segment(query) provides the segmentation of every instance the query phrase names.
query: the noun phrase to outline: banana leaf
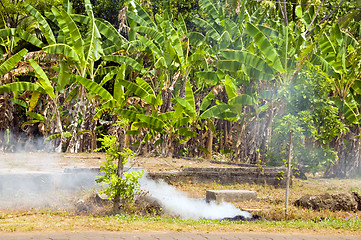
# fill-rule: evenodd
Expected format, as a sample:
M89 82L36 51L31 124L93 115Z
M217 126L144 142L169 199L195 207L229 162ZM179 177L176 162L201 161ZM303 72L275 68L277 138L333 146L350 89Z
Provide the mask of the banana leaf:
M11 83L0 86L0 93L3 92L16 92L31 91L35 91L39 92L43 94L47 94L46 93L45 89L41 86L40 85L28 82L13 82L15 83Z
M3 75L8 72L13 68L14 68L17 63L23 58L28 51L26 49L22 49L22 50L12 56L3 63L0 66L0 75Z
M56 40L52 30L50 26L43 16L34 8L29 4L24 1L23 3L28 12L38 21L39 25L40 28L45 38L50 45L56 43Z
M95 82L77 75L76 78L76 80L84 86L88 91L101 97L103 100L108 101L114 98L113 97L106 89L105 89Z
M281 61L277 52L265 35L256 27L251 23L249 21L246 26L247 31L249 35L253 38L257 46L264 56L272 62L272 67L276 70L280 72L284 72L284 69L282 65Z

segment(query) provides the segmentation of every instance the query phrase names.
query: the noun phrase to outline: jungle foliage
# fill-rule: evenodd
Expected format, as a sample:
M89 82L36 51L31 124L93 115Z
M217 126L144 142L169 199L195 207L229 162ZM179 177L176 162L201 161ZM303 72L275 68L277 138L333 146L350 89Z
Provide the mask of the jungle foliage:
M229 161L248 164L282 165L288 154L288 140L291 129L294 141L294 166L305 171L324 171L326 176L344 176L361 172L360 110L361 97L360 58L361 2L297 0L283 1L265 1L242 0L238 1L208 0L187 1L85 0L66 1L61 6L41 7L29 1L20 1L22 23L12 25L12 16L3 15L0 33L0 49L2 53L0 88L0 129L4 132L0 138L2 151L11 151L5 133L11 130L19 140L24 133L28 137L41 136L54 143L57 151L79 152L94 150L98 144L96 140L100 134L112 134L118 138L121 149L129 147L140 154L215 158L226 154Z

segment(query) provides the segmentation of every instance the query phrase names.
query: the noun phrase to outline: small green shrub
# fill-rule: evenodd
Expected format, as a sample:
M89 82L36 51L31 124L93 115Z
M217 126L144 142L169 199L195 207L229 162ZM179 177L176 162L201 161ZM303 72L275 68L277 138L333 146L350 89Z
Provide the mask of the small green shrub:
M105 174L103 176L99 176L96 180L97 183L101 183L104 187L99 193L107 195L109 199L113 200L119 196L123 201L123 205L129 204L134 201L135 194L140 193L140 185L139 180L142 176L144 172L139 172L135 171L131 172L127 172L123 171L123 167L130 159L134 158L135 154L133 151L128 148L123 149L123 151L119 151L119 145L116 137L109 135L104 135L99 140L103 146L95 150L98 151L105 151L107 156L106 160L100 170ZM117 165L121 164L121 166Z

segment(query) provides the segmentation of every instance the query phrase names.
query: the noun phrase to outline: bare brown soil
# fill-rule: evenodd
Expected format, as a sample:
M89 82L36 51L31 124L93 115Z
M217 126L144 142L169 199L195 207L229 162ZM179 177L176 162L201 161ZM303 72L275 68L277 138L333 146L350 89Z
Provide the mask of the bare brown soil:
M208 160L198 159L193 159L173 158L151 157L136 157L131 164L142 167L149 172L155 172L160 171L158 172L171 171L178 171L183 169L187 167L200 167L198 168L207 167L237 167L235 166L224 163L224 164L213 163Z
M33 170L38 170L63 167L75 167L79 168L84 167L100 167L105 160L106 156L104 153L64 153L60 154L52 153L0 153L0 169L9 168L29 168ZM141 157L136 157L128 163L128 166L135 166L145 168L148 172L167 171L179 171L186 167L236 167L236 166L227 164L226 161L224 164L212 163L210 161L202 159L193 159L154 157Z

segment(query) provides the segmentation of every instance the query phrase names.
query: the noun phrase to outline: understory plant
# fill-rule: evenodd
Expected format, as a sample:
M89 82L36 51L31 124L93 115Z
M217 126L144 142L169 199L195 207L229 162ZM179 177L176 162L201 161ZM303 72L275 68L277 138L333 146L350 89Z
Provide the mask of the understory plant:
M143 173L138 171L128 172L124 171L124 166L130 159L134 158L135 154L131 149L127 148L121 149L117 137L110 135L103 135L103 138L97 139L101 142L102 146L94 151L105 151L106 155L106 160L100 170L104 174L96 179L96 183L101 183L104 187L99 193L107 195L108 198L113 201L113 212L116 214L120 213L121 206L124 208L134 202L135 195L140 193L140 186L139 179L142 177Z

